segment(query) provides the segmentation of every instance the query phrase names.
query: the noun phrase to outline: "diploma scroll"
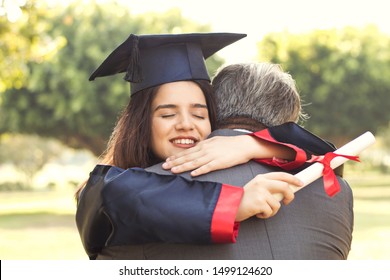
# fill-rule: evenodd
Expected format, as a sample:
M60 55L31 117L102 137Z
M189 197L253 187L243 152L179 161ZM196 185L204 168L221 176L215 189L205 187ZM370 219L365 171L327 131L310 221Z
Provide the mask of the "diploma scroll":
M352 156L356 156L364 150L370 146L375 143L375 139L374 135L370 132L365 132L365 133L356 138L333 152L333 153L343 155ZM322 163L317 162L296 174L294 175L298 178L305 184L301 187L290 186L294 193L301 189L305 187L322 176L323 169L324 167ZM348 159L342 156L334 157L330 163L331 168L334 169L346 162ZM283 199L283 195L280 193L278 193L273 195L280 201Z

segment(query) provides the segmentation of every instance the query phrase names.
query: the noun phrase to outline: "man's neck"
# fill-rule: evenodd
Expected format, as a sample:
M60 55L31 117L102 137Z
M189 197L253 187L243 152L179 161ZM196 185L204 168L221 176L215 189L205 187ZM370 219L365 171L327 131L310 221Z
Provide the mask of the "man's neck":
M234 118L229 118L218 122L217 124L217 128L222 129L238 129L250 131L259 131L268 127L259 122L250 118L242 117L236 117Z

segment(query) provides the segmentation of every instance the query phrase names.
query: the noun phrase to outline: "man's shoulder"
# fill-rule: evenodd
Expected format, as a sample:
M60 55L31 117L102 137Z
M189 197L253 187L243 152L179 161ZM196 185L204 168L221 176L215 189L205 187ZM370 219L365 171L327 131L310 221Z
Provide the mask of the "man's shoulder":
M172 173L168 170L163 169L162 166L163 162L156 164L152 166L145 168L146 171L155 173L163 175L172 175Z
M156 164L147 168L145 168L146 171L155 173L161 175L174 175L171 171L163 169L162 166L163 162ZM177 175L189 179L191 179L189 172L185 172Z

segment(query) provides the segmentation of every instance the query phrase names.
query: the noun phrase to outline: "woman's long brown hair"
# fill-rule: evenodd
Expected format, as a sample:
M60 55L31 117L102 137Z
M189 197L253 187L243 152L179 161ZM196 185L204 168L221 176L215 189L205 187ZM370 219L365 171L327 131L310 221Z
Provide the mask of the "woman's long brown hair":
M158 158L154 154L151 148L151 129L152 125L151 116L151 104L159 88L158 86L140 91L133 95L127 106L123 111L120 116L108 143L107 149L100 158L100 164L116 166L125 169L136 167L146 168L163 160ZM211 125L211 129L214 130L216 121L216 105L212 87L209 82L202 80L195 80L194 82L199 85L205 96L209 114L209 118ZM76 193L77 197L86 182L80 186Z

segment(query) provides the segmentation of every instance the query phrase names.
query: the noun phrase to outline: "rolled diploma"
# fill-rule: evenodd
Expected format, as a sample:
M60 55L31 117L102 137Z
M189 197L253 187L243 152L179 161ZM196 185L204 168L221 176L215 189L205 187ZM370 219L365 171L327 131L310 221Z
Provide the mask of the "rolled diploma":
M356 156L364 150L370 146L375 143L375 139L374 135L370 132L366 132L333 152L336 154L352 156ZM323 168L323 164L317 162L296 174L294 175L304 183L303 187L290 186L294 193L310 184L322 176ZM330 163L331 168L334 169L346 162L348 159L344 157L338 156L333 159ZM280 201L283 199L283 195L281 193L277 193L273 195Z

